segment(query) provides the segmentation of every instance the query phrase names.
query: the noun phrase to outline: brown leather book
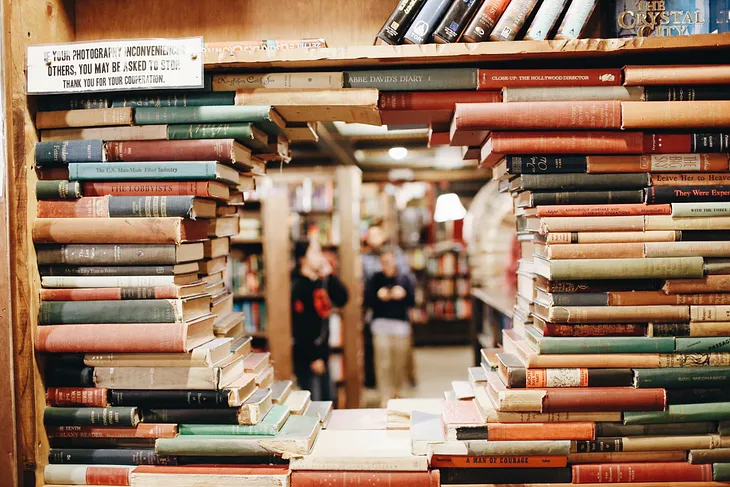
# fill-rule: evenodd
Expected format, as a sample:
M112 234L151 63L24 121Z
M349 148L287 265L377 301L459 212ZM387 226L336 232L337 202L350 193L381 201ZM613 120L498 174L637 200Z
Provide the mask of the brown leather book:
M49 387L46 392L46 400L49 406L61 407L68 406L109 407L108 396L108 389L104 388L63 387Z
M624 67L624 84L628 86L679 85L730 84L730 65L725 64L717 65L696 65L664 65L654 66L650 65L644 66L628 65Z
M335 471L292 471L291 476L291 485L298 487L356 487L366 485L382 487L440 487L440 477L439 470L434 470L427 472L412 472L344 471L337 470Z
M379 103L380 109L384 111L395 110L442 110L447 109L453 111L456 103L498 103L502 102L502 93L498 90L490 91L447 91L439 92L435 91L425 92L384 92L380 94Z
M602 479L615 479L619 481L626 480L632 482L666 482L672 484L680 484L684 482L711 482L713 478L713 468L711 464L701 465L694 465L684 462L651 462L649 463L631 463L584 465L576 465L572 466L573 473L572 480L574 484L602 483Z
M132 125L133 121L133 108L98 108L96 109L82 109L55 111L38 112L36 116L36 129L48 129L81 127L115 126L128 125Z
M644 155L622 155L600 156L587 156L587 173L596 173L673 172L681 173L688 172L716 172L729 171L729 154L646 154Z
M230 190L226 184L215 181L143 181L136 182L130 181L122 182L83 182L83 195L88 196L103 196L107 195L122 196L178 196L189 195L222 200L227 200L230 196Z
M117 162L173 161L212 161L249 166L251 162L251 150L232 139L198 139L194 140L178 140L170 141L166 140L152 141L145 140L123 141L112 141L106 143L106 155L108 161Z
M730 100L712 100L714 101L658 102L619 102L622 108L621 121L621 129L660 129L664 130L681 129L706 129L730 126Z
M119 218L109 219L87 218L41 218L34 221L32 234L34 243L135 243L139 244L156 243L179 243L191 241L201 241L207 239L209 220L190 220L179 218Z

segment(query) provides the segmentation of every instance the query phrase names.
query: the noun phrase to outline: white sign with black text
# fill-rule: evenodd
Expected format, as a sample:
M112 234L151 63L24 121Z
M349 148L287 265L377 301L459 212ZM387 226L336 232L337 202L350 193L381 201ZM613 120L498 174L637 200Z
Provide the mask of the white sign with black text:
M203 88L203 41L202 37L174 39L141 39L114 41L81 42L47 45L29 46L27 54L28 94L47 94L181 88Z

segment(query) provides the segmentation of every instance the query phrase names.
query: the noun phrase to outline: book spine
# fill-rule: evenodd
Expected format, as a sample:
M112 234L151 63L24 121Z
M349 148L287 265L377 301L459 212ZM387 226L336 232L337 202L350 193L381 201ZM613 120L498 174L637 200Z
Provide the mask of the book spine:
M643 204L644 200L644 190L636 190L634 191L594 191L572 192L558 192L536 193L532 194L532 206L549 205L599 205L622 204Z
M690 450L688 456L688 460L690 464L702 464L725 463L730 462L730 448L718 448L714 449L698 449Z
M692 323L679 323L673 324L655 323L651 325L650 330L651 336L665 336L688 337L722 337L728 335L727 323L723 322L694 322Z
M110 196L108 206L109 217L178 217L183 218L190 217L193 209L194 197L189 196Z
M213 80L213 91L234 92L241 90L276 89L298 90L303 89L343 89L343 72L311 72L307 73L295 72L294 73L234 74L226 74L214 75ZM194 123L194 120L176 122L179 123ZM224 123L231 122L234 120L219 120ZM258 120L240 120L244 122L254 122Z
M108 161L113 162L178 161L192 161L196 160L207 161L232 162L233 142L229 139L225 140L207 139L190 140L173 142L169 141L148 141L144 140L134 141L116 141L108 142L106 147Z
M645 88L646 101L683 101L706 100L726 100L730 99L730 91L724 86L691 86L650 86Z
M113 439L153 439L167 437L176 437L178 433L177 425L167 424L139 423L136 427L92 426L73 426L67 425L63 426L47 427L46 430L49 438L67 438L90 439L94 438Z
M682 202L723 202L730 198L730 186L716 186L712 188L685 186L653 186L646 189L646 198L647 204L669 203Z
M623 425L622 423L604 422L598 422L596 425L596 437L624 437L647 436L669 436L690 435L713 434L717 434L717 425L713 422L682 423L672 424L640 425Z
M176 458L159 456L155 453L155 449L84 449L52 448L49 452L49 463L54 464L89 464L106 465L110 464L123 465L172 465L176 464Z
M608 301L610 306L630 306L653 305L686 305L709 304L730 304L730 295L722 294L667 294L661 291L618 291L609 293Z
M36 198L39 200L76 200L82 197L81 183L75 181L57 180L52 180L48 181L36 181Z
M571 468L525 468L521 469L507 468L495 468L488 471L488 479L493 485L506 484L520 485L546 483L565 483L570 484L571 478ZM483 485L485 474L483 469L475 468L440 468L441 485Z
M643 89L639 87L607 86L577 86L573 87L503 87L503 102L510 102L567 101L598 101L605 100L638 101L643 99Z
M660 154L605 156L587 156L587 173L593 173L676 172L719 172L728 170L728 154Z
M668 337L664 338L642 337L614 337L610 338L596 337L544 337L539 344L540 353L547 354L573 354L606 353L674 353L674 339Z
M238 418L238 410L234 408L206 409L171 409L158 408L154 409L145 409L143 415L146 421L158 423L189 424L229 424L234 425L239 423Z
M525 40L546 40L560 16L569 0L544 0L538 10L524 37Z
M662 411L628 411L624 412L624 424L630 425L637 424L659 424L725 420L730 419L730 402L718 402L716 403L684 404L676 404L667 406L666 410Z
M653 153L727 153L730 149L730 134L726 133L701 133L679 134L657 134L653 133L644 135L644 147L646 152Z
M682 462L667 462L663 463L608 464L590 465L572 465L573 484L596 483L635 482L702 482L712 481L712 465L693 465Z
M458 0L453 2L440 23L435 30L433 37L436 42L441 43L454 43L459 41L464 31L470 22L480 4L475 0Z
M152 93L128 94L112 100L112 107L182 107L205 106L232 105L234 104L235 91L216 91L214 92L186 93L181 94L173 93Z
M595 436L595 428L594 423L582 422L563 422L559 423L521 423L509 424L493 423L488 425L488 441L529 441L552 440L582 440L593 439Z
M108 399L108 390L96 388L64 387L49 387L46 392L46 397L47 403L51 406L86 406L104 408L109 406Z
M567 456L503 456L449 455L433 454L429 460L430 467L435 468L536 468L566 467L567 463Z
M564 324L546 323L543 330L543 335L547 337L605 337L628 336L643 336L647 335L647 325L643 324L590 324L586 325L578 324ZM670 335L656 335L659 336L672 336Z
M222 391L198 390L127 390L111 389L109 395L110 404L117 406L129 406L175 408L203 407L212 408L229 408L228 394Z
M555 36L555 39L560 40L576 39L579 38L599 0L572 0L568 8Z
M640 291L652 291L659 290L664 282L660 281L649 280L633 281L629 283L612 280L587 280L581 281L577 280L573 281L551 281L545 280L545 283L539 282L539 286L552 293L571 293L594 292L625 291L623 290Z
M671 294L709 293L726 293L730 292L730 277L722 275L709 275L700 280L694 279L678 279L666 281L663 289L666 293Z
M68 140L70 141L52 142L37 142L35 148L35 161L38 166L46 164L66 164L70 162L100 162L104 161L104 142L101 140Z
M675 203L671 205L672 210L671 215L675 218L701 217L730 216L730 203L726 202L718 202L714 203Z
M455 103L500 103L502 100L501 92L495 90L493 91L451 91L401 92L387 92L380 93L379 100L379 106L381 110L412 110L417 111L444 110L453 111Z
M641 215L635 215L631 216L608 216L599 218L585 217L551 217L541 218L539 227L540 233L545 234L549 232L577 232L581 231L590 232L607 232L612 231L635 232L640 232L644 230L645 218ZM643 257L643 244L638 244L642 248L637 252L635 248L633 257Z
M79 163L69 163L69 175L71 179L82 181L95 181L99 180L118 181L149 181L172 180L189 180L216 179L216 164L212 162L190 162L184 165L173 162L159 162Z
M464 32L463 39L467 42L485 42L489 40L489 36L497 22L501 17L511 0L485 0Z
M132 468L123 466L103 466L81 465L57 465L51 464L44 467L44 480L46 485L87 485L110 486L130 486L130 475Z
M398 4L379 32L376 37L376 43L379 40L385 43L394 45L400 43L407 30L427 0L400 0Z
M404 42L412 44L421 44L430 43L432 35L434 31L452 2L449 0L427 0L413 22L409 27L403 39Z
M672 214L672 206L667 204L661 205L629 204L618 204L614 205L561 205L538 207L535 216L540 217L570 217L591 216L595 217L614 216L630 216L655 214L660 215L668 215Z
M621 125L621 104L630 102L606 101L583 101L581 102L548 102L536 103L526 102L483 104L457 104L453 123L457 130L538 130L549 126L552 129L578 129L583 130L618 129Z
M560 156L538 155L512 155L506 157L507 163L507 169L510 174L538 174L561 173L585 173L587 169L588 156Z
M730 242L714 241L703 242L693 241L683 241L681 242L648 242L643 244L645 257L650 258L663 257L701 256L710 258L715 257L726 257L730 256Z
M227 139L248 140L253 138L253 124L247 124L198 124L176 125L169 125L167 131L169 140L219 139Z
M653 451L647 452L605 452L583 453L570 453L568 457L570 465L577 464L621 463L634 462L682 462L686 461L687 452L683 451L663 451L659 452Z
M172 276L174 271L172 265L136 266L129 265L113 266L101 266L53 265L43 266L39 267L39 272L42 277L56 277L67 276L90 277L126 277L149 276Z
M104 244L67 244L63 245L40 245L36 247L37 260L39 265L53 265L44 271L44 275L136 275L129 272L140 272L146 275L150 269L144 268L138 270L137 266L154 265L166 265L170 266L176 264L176 247L172 245L126 245ZM74 266L123 266L137 264L128 269L128 272L123 272L126 268L117 269L112 267L70 267ZM155 272L171 273L172 268L165 268Z
M525 388L531 388L560 387L588 387L588 369L579 369L557 368L555 369L526 369L526 375Z
M38 98L38 111L57 111L81 109L89 109L106 108L110 107L110 98L105 93L95 94L87 94L71 96L59 96L55 95L49 96L42 96Z
M672 231L650 231L638 232L635 231L631 232L572 232L564 233L552 232L545 237L548 244L555 243L614 243L637 242L649 242L654 241L667 242L671 242L679 240L682 232Z
M153 286L149 287L131 287L97 288L40 289L40 297L41 301L95 301L118 300L159 299L175 299L180 297L177 286Z
M276 436L280 431L272 425L259 424L257 425L233 425L181 424L179 428L181 436L195 435L206 436Z
M703 261L702 257L689 257L685 258L626 259L596 259L551 261L551 279L556 280L587 279L634 279L663 278L667 279L678 278L700 278L704 276Z
M730 401L730 391L726 388L693 388L689 389L667 389L667 405L694 404L724 402ZM720 436L727 436L727 432L723 432L720 427Z
M715 101L665 102L653 102L651 106L652 110L648 110L645 102L621 102L622 108L622 129L645 129L660 128L668 130L677 129L689 129L724 128L730 126L730 100Z
M52 426L66 426L70 425L83 426L136 426L140 420L137 408L133 407L114 408L112 407L103 408L93 407L46 407L44 411L44 424Z
M550 389L546 394L543 400L543 412L583 412L588 411L592 412L615 411L664 411L666 402L665 391L661 389L604 388L568 388L564 389Z
M90 388L94 388L93 373L93 367L87 367L82 364L81 365L72 367L47 367L45 373L45 381L47 386L52 387L69 387Z
M544 175L526 174L521 176L522 189L531 190L553 190L557 189L580 190L587 190L602 189L606 190L623 189L643 189L648 185L649 181L648 175L643 173L633 174L548 174Z
M38 327L35 349L40 352L57 353L116 352L127 352L131 353L144 352L186 352L186 332L180 324L146 324L142 325L124 324L94 324L92 325L52 325ZM140 332L144 332L145 340L139 340Z
M128 125L132 125L132 109L128 108L101 108L103 109L85 110L78 110L39 112L36 116L36 129L42 129L68 128L75 127L87 127Z
M414 91L477 90L477 68L456 68L454 69L417 69L401 70L396 73L387 70L375 71L345 72L345 88L376 88L382 91Z
M594 259L609 258L613 259L620 258L644 258L644 243L624 243L622 244L562 244L552 245L547 248L547 254L550 259Z
M579 154L640 154L644 152L643 132L588 132L493 132L490 137L493 152L500 154ZM480 73L480 89L495 89L491 83L484 83L485 75Z
M608 306L608 294L604 292L588 293L590 292L584 292L582 293L552 293L551 298L551 305L556 306Z
M676 352L683 353L705 353L726 352L730 352L730 338L726 336L719 336L721 337L680 338L676 338ZM696 387L706 387L700 384L699 383ZM722 380L722 377L717 377L718 380ZM726 381L727 376L723 377Z
M706 388L727 386L730 382L730 368L726 367L700 368L652 369L634 369L634 386L638 388L651 387L658 387L675 389L680 388ZM684 353L707 353L702 348L709 348L713 351L724 351L718 346L716 350L709 347L686 347L679 344L688 340L693 343L704 340L716 340L714 339L697 339L677 338L677 352ZM724 337L719 339L730 344L730 339Z
M515 40L520 31L537 4L537 0L511 0L504 12L497 22L493 30L489 36L489 40L494 41L511 41Z
M106 195L121 196L178 196L189 195L202 197L213 198L209 190L209 181L194 181L186 182L172 181L168 182L142 181L135 181L133 182L117 182L113 183L99 182L89 182L83 183L83 190L85 195L90 196L102 196ZM81 184L74 181L73 184Z
M70 201L39 201L37 208L37 218L109 218L108 198L104 197L89 197Z
M66 324L124 323L172 323L179 322L182 318L173 301L165 300L139 300L134 302L108 301L57 301L41 302L39 307L38 320L39 325Z
M399 487L438 487L440 483L440 477L438 469L427 472L392 472L364 471L356 472L334 471L291 471L291 485L299 487L351 487L361 485L371 485Z

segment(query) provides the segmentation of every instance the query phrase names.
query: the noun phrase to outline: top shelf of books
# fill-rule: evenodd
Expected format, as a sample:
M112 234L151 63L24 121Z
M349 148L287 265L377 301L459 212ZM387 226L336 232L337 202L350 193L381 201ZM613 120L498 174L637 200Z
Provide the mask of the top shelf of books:
M206 52L205 57L205 69L219 71L232 69L249 71L341 68L409 66L439 64L467 64L516 61L521 62L526 61L613 58L619 60L627 58L657 54L674 56L702 49L703 53L730 52L730 34L703 34L690 36L631 38L500 42L409 45L356 46L352 47L300 49L250 52Z

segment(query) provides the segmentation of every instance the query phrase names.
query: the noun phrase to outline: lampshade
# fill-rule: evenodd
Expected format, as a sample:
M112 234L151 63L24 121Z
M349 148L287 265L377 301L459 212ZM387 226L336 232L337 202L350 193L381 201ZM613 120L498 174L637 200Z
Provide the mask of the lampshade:
M453 193L441 194L437 199L434 215L434 221L439 222L443 222L463 219L466 215L467 212L465 208L462 204L457 194Z

